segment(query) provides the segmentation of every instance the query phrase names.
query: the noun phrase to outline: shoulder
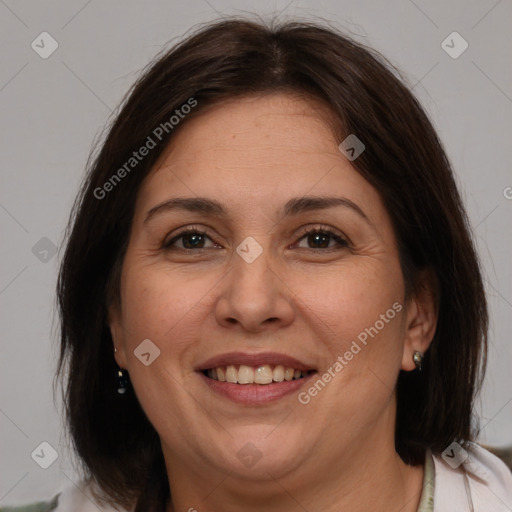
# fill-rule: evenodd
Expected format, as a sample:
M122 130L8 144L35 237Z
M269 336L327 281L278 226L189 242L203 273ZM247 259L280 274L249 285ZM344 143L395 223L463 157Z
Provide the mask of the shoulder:
M81 482L80 486L76 486L72 485L65 487L50 500L20 506L4 507L0 507L0 512L131 512L133 511L120 508L115 508L111 505L98 502L93 496L90 485Z
M59 497L58 493L51 501L38 501L40 502L25 505L17 506L0 507L0 512L52 512L56 509Z
M443 454L433 455L435 474L434 512L470 511L505 512L512 510L512 473L502 460L476 443L469 443L466 450L454 442ZM467 508L461 509L461 505Z

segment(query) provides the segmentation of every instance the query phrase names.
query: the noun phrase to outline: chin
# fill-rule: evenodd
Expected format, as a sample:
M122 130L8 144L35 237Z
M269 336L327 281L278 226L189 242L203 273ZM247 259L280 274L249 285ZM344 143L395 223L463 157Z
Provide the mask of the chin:
M281 478L301 465L307 455L308 451L304 445L304 436L297 436L296 440L290 435L289 431L283 428L280 435L276 435L276 425L260 425L262 426L238 428L229 439L228 445L223 451L224 456L221 460L225 466L224 470L239 478L255 481L262 480L269 480L269 478Z

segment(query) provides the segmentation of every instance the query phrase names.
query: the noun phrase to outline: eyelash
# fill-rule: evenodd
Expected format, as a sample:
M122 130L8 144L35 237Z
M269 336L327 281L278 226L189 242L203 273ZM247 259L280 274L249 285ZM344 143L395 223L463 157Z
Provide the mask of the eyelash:
M338 247L333 247L322 249L325 252L347 248L350 246L349 242L341 236L330 229L330 228L323 226L313 228L305 229L299 237L299 241L310 235L321 234L327 235L337 242ZM161 248L167 250L195 251L206 250L205 248L193 249L181 249L183 248L176 249L172 247L174 243L183 237L190 234L194 234L208 237L207 232L199 228L192 227L184 230L179 233L169 241L163 243ZM314 248L309 250L316 251L320 249L314 249Z

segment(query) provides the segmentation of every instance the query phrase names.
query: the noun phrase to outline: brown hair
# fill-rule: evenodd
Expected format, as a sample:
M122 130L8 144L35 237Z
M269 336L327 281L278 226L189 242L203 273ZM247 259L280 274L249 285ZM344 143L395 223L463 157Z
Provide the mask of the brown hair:
M113 502L128 507L137 502L137 510L162 510L169 491L159 437L143 412L133 391L121 396L116 393L116 367L107 320L107 305L118 298L120 270L128 240L135 201L140 186L171 138L191 117L199 115L204 107L221 100L253 94L287 91L311 95L326 104L339 124L338 138L355 133L367 149L351 164L381 194L395 230L407 294L413 291L418 270L431 269L438 282L438 325L431 347L426 353L423 372L400 372L397 385L396 451L410 465L423 462L425 447L439 454L455 439L463 444L473 436L471 425L474 396L480 385L486 360L488 316L481 274L467 219L446 154L429 120L410 90L396 76L397 72L383 57L331 28L308 22L266 23L233 18L205 26L154 60L133 86L112 123L98 153L90 157L86 179L73 209L68 230L67 245L57 285L61 330L60 375L67 362L68 374L64 391L66 412L72 439L86 471ZM159 126L167 122L191 97L198 103L177 126L166 131L157 145L122 180L116 181L100 199L100 190Z

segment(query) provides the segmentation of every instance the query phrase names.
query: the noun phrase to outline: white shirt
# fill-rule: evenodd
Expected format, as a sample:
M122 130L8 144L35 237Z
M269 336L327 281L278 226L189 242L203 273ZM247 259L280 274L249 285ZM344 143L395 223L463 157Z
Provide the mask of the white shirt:
M434 512L512 512L512 473L502 460L475 443L470 443L466 458L462 464L454 468L441 456L433 456L435 470L434 499ZM452 465L456 464L450 461Z

